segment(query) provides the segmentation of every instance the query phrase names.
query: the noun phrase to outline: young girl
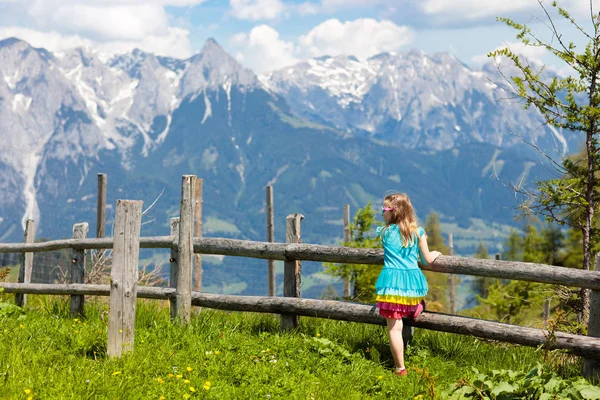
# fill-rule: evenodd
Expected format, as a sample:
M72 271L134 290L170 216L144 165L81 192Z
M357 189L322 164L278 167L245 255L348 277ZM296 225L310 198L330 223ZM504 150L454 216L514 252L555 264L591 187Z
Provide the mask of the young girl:
M428 290L428 285L425 277L418 265L417 261L420 256L422 262L428 264L433 262L441 253L429 250L425 233L423 228L418 226L418 222L411 203L407 195L400 193L387 195L383 200L382 214L385 222L385 226L377 228L377 234L383 243L384 253L384 265L375 285L377 306L380 315L386 318L387 325L390 341L390 347L396 369L396 374L400 376L408 375L404 363L404 344L402 335L403 325L402 317L417 318L425 308L424 298Z

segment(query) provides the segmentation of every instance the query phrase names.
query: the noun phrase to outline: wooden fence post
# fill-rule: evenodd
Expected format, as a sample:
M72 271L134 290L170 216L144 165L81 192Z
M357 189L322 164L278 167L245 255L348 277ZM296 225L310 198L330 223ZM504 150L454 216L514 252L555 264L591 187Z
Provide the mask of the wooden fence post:
M596 290L591 290L590 308L590 312L588 324L588 336L593 337L600 337L600 291ZM583 375L597 385L600 381L600 359L584 359ZM594 271L600 271L600 252L595 255Z
M178 252L176 248L171 248L170 255L170 272L169 287L176 289L177 287L178 265ZM176 217L170 219L170 236L176 238L178 244L179 230L179 224L180 218ZM169 297L170 307L170 313L171 319L175 319L177 315L176 301L175 297Z
M27 253L22 253L19 273L18 280L19 283L31 283L32 270L33 264L33 253L29 252L25 252ZM24 237L24 243L34 243L34 221L31 219L27 219L25 228ZM17 306L22 307L26 306L27 300L27 294L16 294L15 298Z
M343 207L343 239L345 244L350 242L350 205L346 203ZM343 280L343 299L350 299L351 293L350 278L346 276Z
M86 256L86 250L84 249L76 250L78 249L72 249L72 259L70 271L70 283L84 284ZM70 304L70 312L72 316L78 315L83 316L84 312L84 295L71 295ZM72 239L85 239L87 236L89 227L87 222L75 224L73 227L73 232Z
M107 178L107 174L98 173L97 214L96 237L101 238L105 237L106 210L106 200Z
M203 199L202 195L203 183L203 179L197 177L195 185L195 232L195 237L202 238L202 211ZM194 253L194 291L201 291L202 289L203 268L202 263L202 255L199 253Z
M548 325L548 323L550 312L550 300L549 298L545 298L543 304L543 326L545 329Z
M283 293L284 297L301 297L300 289L301 281L301 264L299 260L286 260L284 263L284 280ZM304 218L303 214L295 213L287 216L286 221L286 243L301 243L301 222ZM282 314L280 325L281 331L288 331L298 326L299 320L299 316L292 314Z
M194 196L193 198L196 177L192 175L184 175L182 178L182 188L179 229L178 248L178 269L176 295L176 318L185 323L189 323L191 315L192 268L194 251L193 246L193 224Z
M139 252L142 208L143 202L131 200L118 200L116 208L113 249L112 255L113 259L110 278L110 291L107 353L109 357L120 357L124 352L133 351L134 343L134 330L136 311L137 285L139 266Z
M455 316L457 311L456 309L455 286L456 286L455 282L456 278L455 279L455 274L450 274L449 279L449 286L450 308L450 313ZM449 256L453 256L454 247L453 242L453 235L451 232L449 235Z
M274 242L274 215L273 192L273 188L270 184L266 188L266 213L267 235L267 242ZM268 290L268 296L276 296L276 279L275 260L267 260L267 268Z

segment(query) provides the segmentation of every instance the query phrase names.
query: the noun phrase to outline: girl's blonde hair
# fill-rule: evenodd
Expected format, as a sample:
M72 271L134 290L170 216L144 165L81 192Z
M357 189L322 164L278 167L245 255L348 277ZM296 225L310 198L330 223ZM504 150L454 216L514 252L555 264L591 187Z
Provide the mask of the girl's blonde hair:
M393 224L398 224L402 238L402 246L406 247L414 245L417 235L417 231L419 224L409 197L403 193L396 193L385 196L382 206L395 209L389 211L389 222L384 228L384 230Z

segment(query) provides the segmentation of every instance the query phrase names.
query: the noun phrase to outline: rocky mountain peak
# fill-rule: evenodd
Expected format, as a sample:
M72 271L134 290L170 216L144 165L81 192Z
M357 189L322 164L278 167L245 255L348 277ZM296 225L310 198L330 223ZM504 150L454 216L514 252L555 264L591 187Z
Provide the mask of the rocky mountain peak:
M6 48L12 48L14 47L22 49L27 48L31 48L31 46L26 42L20 39L14 37L10 37L5 39L0 40L0 50Z
M255 73L244 67L230 55L213 39L208 39L200 52L187 60L188 64L181 85L184 97L191 94L196 94L204 90L222 87L227 91L232 85L239 86L244 89L253 88L260 85L258 78Z

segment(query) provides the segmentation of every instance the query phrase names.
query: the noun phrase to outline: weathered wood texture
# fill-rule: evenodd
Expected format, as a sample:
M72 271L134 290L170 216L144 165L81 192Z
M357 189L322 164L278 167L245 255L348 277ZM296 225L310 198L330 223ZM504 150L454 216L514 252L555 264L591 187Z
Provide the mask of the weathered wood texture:
M33 264L33 252L26 252L21 254L21 259L18 280L19 283L30 283L32 274ZM34 235L35 227L33 219L27 219L25 229L24 236L24 240L25 244L29 244L34 242ZM23 307L27 304L27 294L17 294L15 299L18 306Z
M591 290L590 307L590 312L588 324L588 335L591 337L600 338L600 291L596 290ZM596 384L600 382L600 359L592 359L586 358L584 361L583 375L591 379ZM595 254L595 260L594 267L595 271L600 271L600 253Z
M72 258L70 266L70 283L83 284L85 276L86 250L82 249L72 249ZM70 311L71 315L78 315L83 316L84 310L84 295L72 295L70 299ZM85 239L87 236L89 228L87 222L75 224L73 227L73 239Z
M348 243L350 240L350 205L346 203L343 207L343 237L344 243ZM349 277L343 277L343 296L345 299L349 299L351 295L351 288L350 281Z
M267 236L267 242L274 242L274 210L273 191L273 187L269 185L266 188L266 214ZM267 263L268 295L271 296L276 296L276 279L275 260L269 259Z
M455 283L456 279L454 274L450 274L448 279L449 287L449 292L450 312L452 315L456 315L456 308ZM449 256L453 256L454 249L453 240L453 236L450 232L449 237L448 245L449 249Z
M196 238L194 242L194 253L211 254L280 260L298 260L363 264L383 264L383 249L364 249L306 244L290 244L216 238ZM457 274L493 277L502 279L519 280L588 288L594 290L600 290L600 271L588 271L541 264L448 256L439 256L433 264L421 267L426 270ZM0 253L53 251L65 248L100 249L112 247L112 238L99 239L75 240L70 239L28 244L19 243L7 244L0 244ZM177 245L170 236L140 238L140 248L170 248Z
M195 218L194 221L194 236L198 238L202 238L202 214L203 196L202 192L203 188L203 179L197 177L195 185L195 193L194 198L195 202L194 207ZM199 253L194 253L194 285L193 287L195 291L201 291L202 289L203 276L202 255Z
M125 352L132 351L134 344L134 330L136 310L137 288L139 261L139 242L143 201L117 200L114 228L114 243L112 255L113 259L110 277L110 291L107 353L109 357L119 357Z
M107 175L99 172L97 183L97 212L96 235L97 238L101 238L105 237L106 213L106 201L107 179Z
M600 338L558 332L554 332L556 339L548 340L550 333L544 330L470 318L430 312L425 311L417 321L405 320L405 324L426 329L468 335L534 347L543 345L550 349L566 349L577 355L600 360ZM231 311L269 313L280 314L285 313L305 316L373 324L385 326L385 320L376 313L375 306L347 302L327 300L304 299L285 297L217 295L213 294L192 292L192 304L196 306ZM74 294L105 296L109 295L110 289L109 285L57 284L32 284L0 283L6 293L21 293L63 295ZM175 289L167 288L139 286L136 295L140 298L167 300L175 295Z
M301 265L300 261L291 259L284 262L284 275L283 296L301 298L300 290L301 280ZM302 214L291 214L286 217L286 243L301 243L301 222L304 218ZM297 315L291 314L281 314L281 331L288 331L298 326L299 320Z
M87 249L92 250L113 248L113 238L90 238L81 240L69 239L65 239L43 242L26 244L24 243L0 243L0 254L4 253L27 252L42 252L66 249ZM148 237L140 238L140 248L169 248L177 246L177 242L173 242L173 238L169 236L159 236L155 237Z
M178 252L176 248L171 248L170 253L170 272L169 287L175 289L177 288L178 266ZM179 230L179 225L180 217L170 218L170 233L173 240L178 242ZM176 318L177 312L175 297L169 298L170 304L170 315L172 319Z
M178 245L178 269L176 299L176 317L180 322L189 323L191 315L192 270L193 262L193 239L194 195L195 176L191 175L184 175L182 179L182 184L180 214Z

